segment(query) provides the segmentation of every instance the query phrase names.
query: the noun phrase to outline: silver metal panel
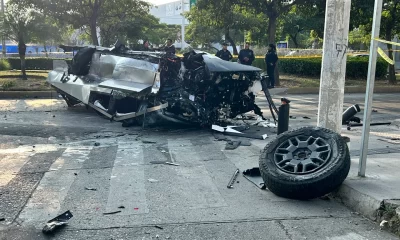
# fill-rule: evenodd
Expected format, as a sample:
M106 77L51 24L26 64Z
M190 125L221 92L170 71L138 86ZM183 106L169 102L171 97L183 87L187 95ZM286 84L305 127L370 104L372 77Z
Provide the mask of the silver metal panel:
M99 87L107 88L115 90L118 90L126 92L135 92L140 93L149 90L149 92L151 92L152 84L144 84L136 82L129 81L115 80L111 79L101 82L99 85Z
M97 91L107 93L111 93L111 89L97 87L97 83L92 83L90 84L86 83L80 78L74 75L70 75L69 78L70 80L64 83L61 80L64 72L50 71L47 80L50 84L64 92L74 97L79 100L84 104L88 104L89 100L90 92L93 91Z
M96 75L100 78L106 80L111 79L135 82L145 84L153 85L156 74L158 71L158 64L154 64L144 60L140 60L131 58L111 55L102 55L99 53L95 53L93 57L89 74Z

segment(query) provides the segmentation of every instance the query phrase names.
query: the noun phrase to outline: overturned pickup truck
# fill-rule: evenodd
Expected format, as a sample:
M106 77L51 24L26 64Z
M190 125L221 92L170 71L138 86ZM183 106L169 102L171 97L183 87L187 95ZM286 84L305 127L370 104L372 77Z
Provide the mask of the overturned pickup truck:
M79 50L68 67L57 67L49 73L48 82L63 96L69 107L81 103L90 107L111 120L123 122L125 126L136 124L142 124L144 119L148 122L162 119L183 121L208 126L253 110L258 115L262 116L261 110L255 103L255 93L261 90L261 69L232 62L228 62L203 52L192 51L187 53L181 58L169 53L132 51L121 45L112 48L94 47L73 47Z

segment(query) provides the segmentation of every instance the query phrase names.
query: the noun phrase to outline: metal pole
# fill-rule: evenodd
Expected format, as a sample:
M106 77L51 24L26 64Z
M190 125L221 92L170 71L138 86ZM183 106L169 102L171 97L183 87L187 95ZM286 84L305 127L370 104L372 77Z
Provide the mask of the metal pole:
M2 57L5 58L6 58L6 49L5 38L4 29L1 30L3 30L1 38L2 40ZM2 18L3 24L3 29L5 26L4 27L5 23L5 7L4 0L1 0L2 15L3 19Z
M181 0L182 17L181 35L181 49L184 49L185 45L185 24L184 7L184 0Z
M373 39L379 38L380 27L381 23L382 10L383 0L375 0L374 15L373 19L372 36L370 49L369 64L368 76L367 83L367 90L366 94L364 111L363 124L363 129L362 134L359 164L358 176L365 177L367 156L368 152L368 147L370 128L370 120L372 108L373 95L375 79L376 68L377 54L378 42Z

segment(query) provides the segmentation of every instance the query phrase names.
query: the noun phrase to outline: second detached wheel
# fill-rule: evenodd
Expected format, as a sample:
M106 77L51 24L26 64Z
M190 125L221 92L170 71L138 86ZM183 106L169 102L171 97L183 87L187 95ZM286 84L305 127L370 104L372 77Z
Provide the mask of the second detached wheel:
M260 158L259 163L260 171L263 179L269 190L279 196L294 199L310 199L322 196L333 191L341 185L349 173L351 161L349 151L346 143L340 135L330 130L321 128L309 127L305 127L287 132L280 135L266 146Z

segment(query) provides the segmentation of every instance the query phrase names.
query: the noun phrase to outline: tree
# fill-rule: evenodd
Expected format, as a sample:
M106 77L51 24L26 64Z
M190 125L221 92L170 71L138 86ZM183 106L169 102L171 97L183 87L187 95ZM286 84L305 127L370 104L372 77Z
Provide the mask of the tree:
M6 31L10 39L18 42L18 49L21 65L22 79L27 81L25 56L26 48L26 43L30 42L35 33L35 31L39 29L40 20L43 20L42 15L39 13L35 12L20 5L12 3L8 3L5 15L5 23Z
M276 37L278 22L278 18L282 15L288 13L291 9L291 8L297 4L304 4L308 3L313 5L315 0L237 0L244 8L248 9L256 14L261 14L259 13L265 14L268 18L268 26L267 30L268 40L269 43L276 43Z
M368 32L365 27L365 25L362 25L357 28L356 28L349 32L349 43L356 48L360 49L361 50L365 48L363 47L369 48L369 44L371 40L371 32Z
M151 44L160 45L165 43L166 39L170 39L175 40L175 36L176 36L178 35L176 34L181 32L181 26L179 25L168 25L164 23L160 23L151 28L148 28L144 31L145 39L149 40Z
M392 41L395 35L400 33L400 0L384 0L383 6L381 22L380 37L388 41ZM365 28L367 32L371 32L372 28L372 21L374 6L374 0L352 0L352 16L351 23L353 28L360 27ZM395 72L395 65L389 65L389 83L393 84L397 83ZM387 44L389 58L393 59L393 52L391 44Z
M215 30L221 30L225 36L226 41L230 43L233 48L234 54L238 54L235 42L231 35L231 31L234 30L243 29L247 26L252 24L247 21L248 19L243 13L240 7L236 4L232 4L232 0L222 0L218 1L210 0L199 0L196 5L192 8L187 16L189 21L192 24L197 25L197 29L200 26L212 27Z
M126 26L128 20L132 24L130 29L141 28L140 21L132 21L132 19L144 17L149 17L145 14L148 14L150 5L147 1L139 0L77 0L73 1L59 0L13 0L25 5L41 10L44 14L49 15L63 23L72 25L76 29L82 28L87 29L92 41L92 44L99 45L98 34L98 30L103 28L107 31L112 31L112 33L118 33L122 26ZM113 24L115 28L110 28Z

